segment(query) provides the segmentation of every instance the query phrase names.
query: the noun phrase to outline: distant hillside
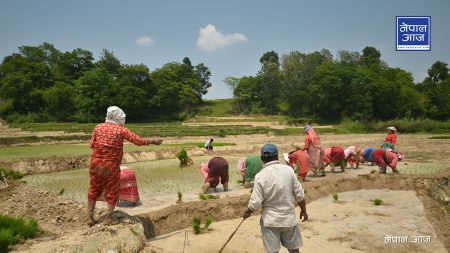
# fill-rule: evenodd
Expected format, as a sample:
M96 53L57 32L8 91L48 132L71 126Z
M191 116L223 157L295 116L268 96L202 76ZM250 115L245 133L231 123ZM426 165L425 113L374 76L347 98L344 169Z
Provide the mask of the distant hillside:
M232 111L232 107L235 100L234 98L230 98L228 99L221 99L209 100L205 100L203 105L199 108L199 113L198 111L197 116L203 116L218 117L231 116L235 116Z

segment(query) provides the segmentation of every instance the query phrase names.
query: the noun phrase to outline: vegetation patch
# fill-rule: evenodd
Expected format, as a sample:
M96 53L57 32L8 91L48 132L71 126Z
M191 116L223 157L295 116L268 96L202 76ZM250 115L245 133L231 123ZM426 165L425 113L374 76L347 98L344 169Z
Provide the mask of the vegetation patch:
M39 230L38 222L34 219L27 219L11 217L9 216L0 214L0 252L6 252L9 246L14 244L24 239L33 238L38 234Z
M205 194L201 193L199 196L200 200L206 200L217 199L220 197L215 195L209 194Z
M16 180L23 178L23 174L17 171L15 171L13 170L0 168L0 180L3 180L4 178L8 178Z
M334 202L337 202L339 197L337 192L334 192L332 196L333 196Z
M210 225L212 224L213 220L212 216L210 215L208 215L205 219L205 223L203 227L201 227L201 219L198 217L194 217L193 221L192 226L193 229L195 234L200 234L205 232L208 231Z
M180 168L184 168L192 165L193 163L192 159L188 157L187 151L184 149L183 149L176 154L178 155L176 155L180 162L179 166Z
M373 205L378 206L383 204L383 201L381 199L377 198L371 200L373 204Z

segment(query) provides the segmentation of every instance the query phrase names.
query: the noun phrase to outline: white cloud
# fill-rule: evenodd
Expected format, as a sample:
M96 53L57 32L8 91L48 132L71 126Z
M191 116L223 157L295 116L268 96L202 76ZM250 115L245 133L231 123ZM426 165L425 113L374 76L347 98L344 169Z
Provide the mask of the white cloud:
M197 40L197 46L201 49L207 52L213 52L219 49L224 48L229 45L240 42L244 42L248 40L246 35L238 33L228 34L224 34L217 30L215 26L209 23L206 27L200 28L199 32L199 36Z
M137 45L142 47L145 46L150 46L154 44L154 40L150 37L146 36L142 36L140 37L135 41Z

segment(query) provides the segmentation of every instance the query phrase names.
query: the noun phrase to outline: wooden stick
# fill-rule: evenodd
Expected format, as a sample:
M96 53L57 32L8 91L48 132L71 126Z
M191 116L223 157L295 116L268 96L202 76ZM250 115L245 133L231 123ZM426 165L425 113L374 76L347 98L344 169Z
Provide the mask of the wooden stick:
M226 242L219 251L218 253L221 253L226 246L232 238L237 231L243 222L244 220L243 218L241 221L234 231L230 236Z

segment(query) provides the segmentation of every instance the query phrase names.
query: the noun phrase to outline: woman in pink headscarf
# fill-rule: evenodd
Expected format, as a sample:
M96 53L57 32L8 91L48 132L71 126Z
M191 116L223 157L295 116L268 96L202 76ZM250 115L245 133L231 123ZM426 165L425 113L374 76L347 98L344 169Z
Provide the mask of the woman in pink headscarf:
M305 142L303 150L307 152L310 160L310 166L313 171L314 176L317 176L317 171L323 167L323 156L324 152L319 138L314 130L311 125L307 124L306 126L305 124L304 131L306 136L305 138Z

